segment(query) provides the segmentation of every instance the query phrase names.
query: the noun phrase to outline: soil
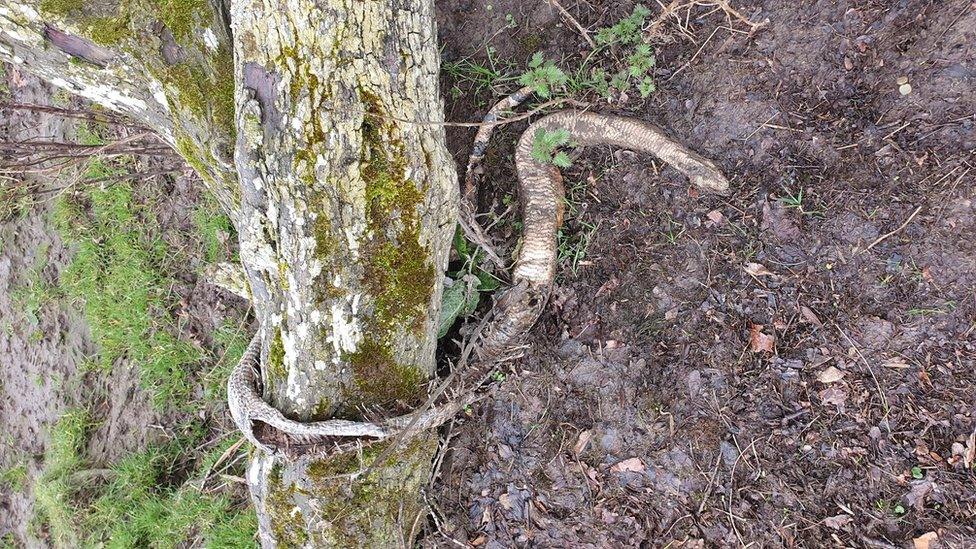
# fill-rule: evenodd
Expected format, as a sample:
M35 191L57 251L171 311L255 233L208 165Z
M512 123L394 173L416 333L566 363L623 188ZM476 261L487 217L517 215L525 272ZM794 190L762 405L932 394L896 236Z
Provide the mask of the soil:
M700 196L671 169L623 150L588 150L564 173L575 210L562 231L573 241L593 231L583 261L563 262L553 297L522 358L512 364L490 399L453 427L450 448L432 491L438 512L425 543L430 546L523 547L716 547L750 545L777 547L907 547L938 537L931 547L976 547L976 473L965 455L976 451L976 243L976 156L976 8L971 1L765 1L734 2L743 15L769 24L750 36L747 27L707 6L681 10L681 25L670 19L656 37L657 91L648 99L592 105L598 111L626 113L656 123L691 148L718 162L733 182L733 197ZM579 32L548 2L442 0L438 5L445 59L487 62L486 46L522 65L537 49L571 67L588 48ZM512 143L526 126L523 122L498 130L487 162L481 209L501 214L514 187ZM509 87L481 91L446 74L443 89L461 89L447 98L448 120L476 121ZM609 26L632 11L632 2L590 0L560 3L587 29ZM448 140L460 167L465 165L473 133L451 127ZM496 230L500 245L515 243L514 231Z

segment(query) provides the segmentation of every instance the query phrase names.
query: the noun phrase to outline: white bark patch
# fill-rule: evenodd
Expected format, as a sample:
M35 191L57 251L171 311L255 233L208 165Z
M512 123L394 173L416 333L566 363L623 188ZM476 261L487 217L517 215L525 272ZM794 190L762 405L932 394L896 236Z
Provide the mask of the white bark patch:
M219 42L215 34L211 28L206 28L203 33L203 39L206 46L213 51L217 51L219 47Z
M153 91L153 96L156 101L168 111L170 108L168 99L165 93L161 90Z
M362 333L358 322L354 313L347 316L346 306L340 301L332 304L332 332L329 337L336 352L333 356L333 363L340 364L342 354L355 352L362 337Z

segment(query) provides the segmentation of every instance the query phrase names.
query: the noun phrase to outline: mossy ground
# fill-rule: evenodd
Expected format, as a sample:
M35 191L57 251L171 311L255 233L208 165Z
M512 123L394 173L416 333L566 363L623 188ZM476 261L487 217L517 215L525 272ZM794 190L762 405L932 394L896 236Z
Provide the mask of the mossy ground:
M36 503L33 531L58 546L167 547L202 545L209 547L252 547L256 525L253 513L242 501L239 489L227 490L213 466L237 440L234 436L215 441L213 437L226 428L213 423L221 418L226 377L247 346L247 330L238 317L219 326L208 345L188 338L173 311L178 308L175 286L189 275L187 266L229 260L233 232L228 219L218 212L215 200L204 197L187 217L190 231L179 240L196 249L175 248L164 241L156 212L160 206L159 181L142 184L125 179L111 179L135 168L134 159L94 160L83 174L86 179L111 178L101 186L83 184L77 193L66 193L56 204L52 217L73 257L55 285L33 284L22 293L26 304L38 309L59 300L85 317L98 350L89 360L97 376L129 363L137 369L143 389L150 394L160 416L166 418L168 437L110 463L96 463L87 454L88 439L100 424L95 397L63 415L50 430L50 441L43 457L42 471L32 485ZM220 466L235 465L227 473L242 475L240 449ZM99 143L100 130L78 132L83 143ZM0 478L5 483L20 482L14 468ZM42 269L47 254L38 254L37 269Z

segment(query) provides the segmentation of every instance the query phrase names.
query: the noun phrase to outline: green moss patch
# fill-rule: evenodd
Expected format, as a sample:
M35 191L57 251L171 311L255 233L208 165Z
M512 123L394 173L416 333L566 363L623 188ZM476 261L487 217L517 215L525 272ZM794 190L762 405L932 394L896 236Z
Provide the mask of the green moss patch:
M407 178L404 147L395 127L380 122L386 118L377 98L364 92L363 97L368 113L362 128L363 148L361 156L361 172L365 185L367 226L369 235L363 251L365 282L373 299L374 308L366 323L366 337L356 352L344 357L353 368L356 391L351 391L354 405L378 406L390 409L413 406L422 399L427 373L418 365L398 363L395 358L394 341L406 332L421 333L435 282L436 272L430 259L431 251L420 242L421 219L417 216L425 195L415 182Z

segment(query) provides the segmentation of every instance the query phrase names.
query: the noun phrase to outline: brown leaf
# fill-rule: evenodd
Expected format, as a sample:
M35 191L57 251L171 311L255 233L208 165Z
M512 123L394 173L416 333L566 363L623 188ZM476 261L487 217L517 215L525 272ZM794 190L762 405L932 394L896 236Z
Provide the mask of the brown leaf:
M914 547L916 549L930 549L931 543L938 541L938 534L934 531L930 531L918 537L913 539Z
M831 386L818 393L824 405L834 405L840 407L844 406L848 397L847 393L841 386Z
M772 354L775 352L775 337L762 333L763 325L753 324L750 330L750 344L752 352L756 353L765 352Z
M503 493L505 494L501 494L498 500L500 504L503 508L507 510L511 510L513 506L511 500L511 498L508 493Z
M714 226L716 227L721 225L725 222L725 218L721 211L717 210L711 210L706 216L709 221L705 224L708 226Z
M643 461L639 458L634 457L622 461L610 467L610 471L615 473L624 472L642 472L646 469Z
M823 325L821 321L817 315L809 308L805 306L801 306L800 311L801 315L806 321L819 327L822 327Z
M905 359L899 356L895 356L888 359L883 363L883 367L889 368L900 369L904 369L909 367L909 366Z
M906 502L918 511L923 510L926 497L934 490L934 483L930 480L926 479L926 480L912 482L912 487L909 493L905 495Z
M845 526L850 523L854 519L849 515L845 514L841 514L833 517L829 517L824 519L823 523L827 526L836 530L841 530Z
M764 265L757 263L750 262L745 265L744 269L746 273L754 277L765 276L774 276L774 273L768 270Z
M578 455L582 454L587 447L592 437L592 430L584 430L579 434L578 439L574 447L574 453Z
M831 384L840 381L846 374L842 371L834 366L830 366L818 374L818 381L825 384Z

